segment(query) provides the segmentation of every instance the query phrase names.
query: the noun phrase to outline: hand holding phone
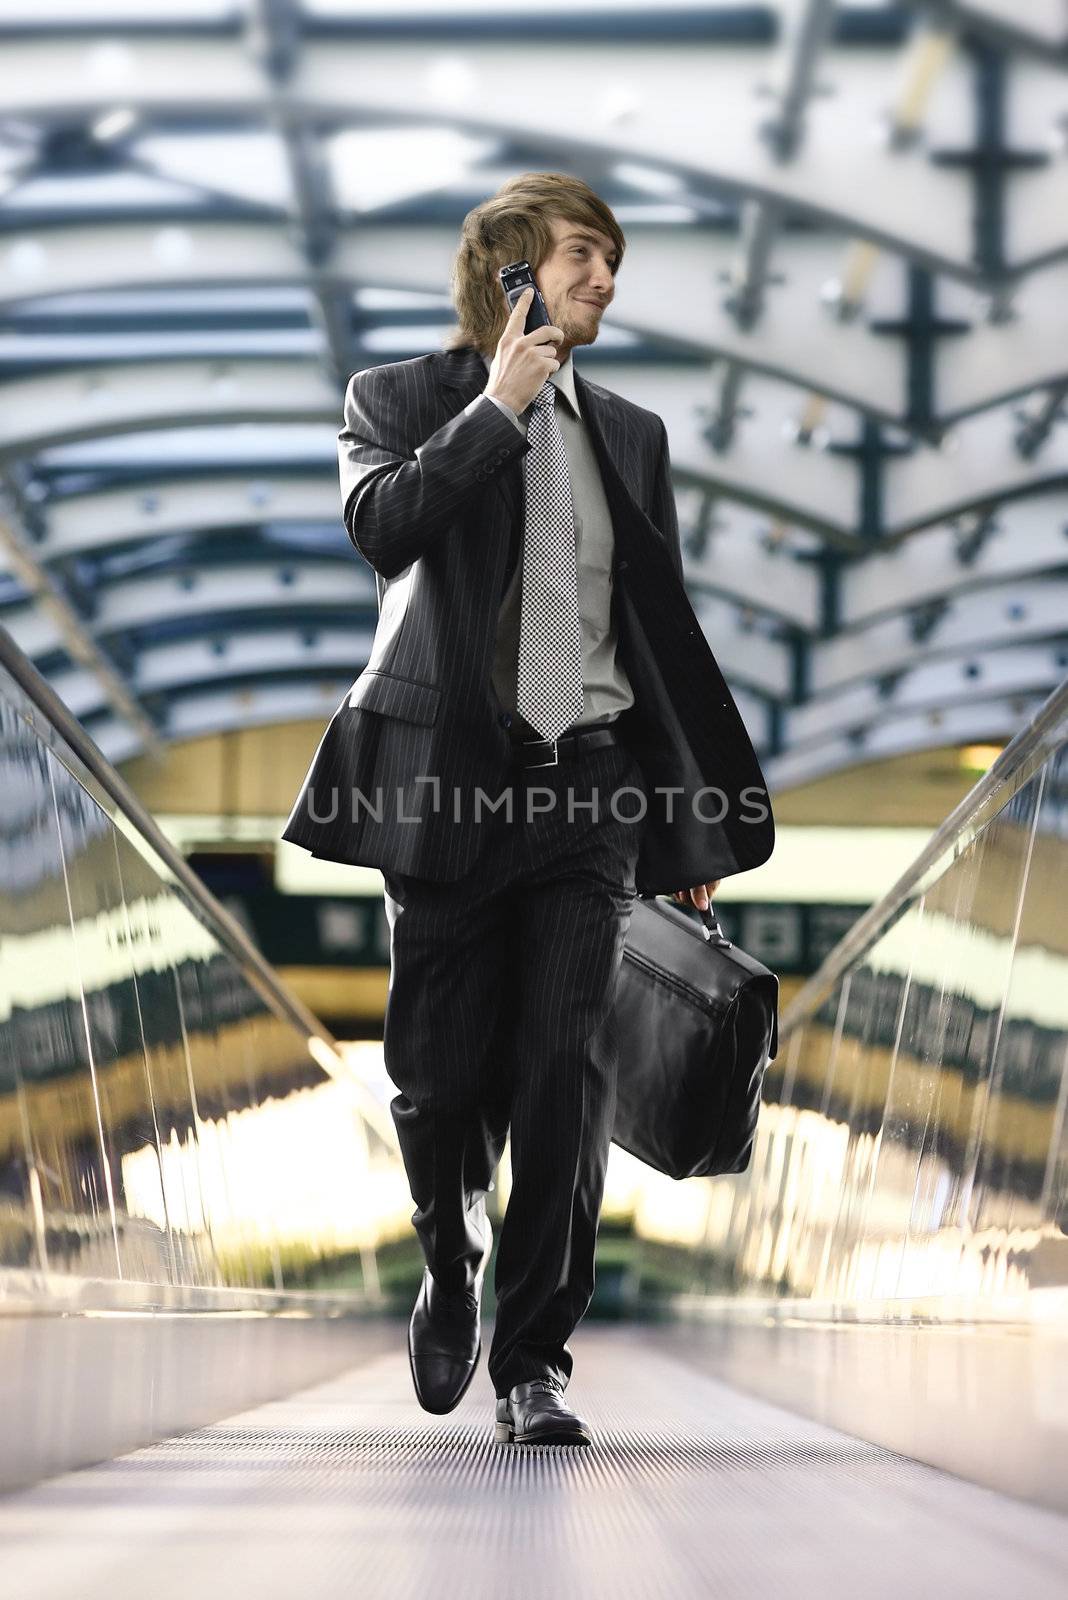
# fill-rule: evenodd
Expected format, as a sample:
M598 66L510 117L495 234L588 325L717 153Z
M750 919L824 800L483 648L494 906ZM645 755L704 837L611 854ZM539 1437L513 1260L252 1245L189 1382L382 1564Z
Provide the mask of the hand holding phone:
M524 332L528 334L540 327L550 326L551 320L529 263L524 259L499 269L498 274L504 294L510 310L514 310L524 291L529 288L534 297L528 303Z
M524 261L500 269L499 275L511 312L493 358L485 392L495 396L517 413L524 411L550 376L561 364L557 357L557 344L564 338L563 331L552 324L528 263Z

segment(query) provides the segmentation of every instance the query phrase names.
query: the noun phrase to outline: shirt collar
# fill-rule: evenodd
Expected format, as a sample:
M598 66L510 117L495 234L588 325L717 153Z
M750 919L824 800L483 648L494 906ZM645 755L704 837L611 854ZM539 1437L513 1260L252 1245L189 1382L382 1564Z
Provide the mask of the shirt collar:
M581 413L577 398L574 371L572 361L572 354L570 350L567 356L556 372L549 375L549 380L562 393L569 403L575 415L581 419ZM482 353L482 359L488 373L492 364L492 358Z

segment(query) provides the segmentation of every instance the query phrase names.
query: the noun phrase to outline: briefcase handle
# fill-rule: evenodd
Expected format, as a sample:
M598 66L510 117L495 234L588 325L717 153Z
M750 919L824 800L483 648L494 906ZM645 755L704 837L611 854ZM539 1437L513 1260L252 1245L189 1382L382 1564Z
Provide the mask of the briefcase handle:
M702 919L703 926L702 931L706 942L715 944L721 948L733 948L733 943L725 935L714 910L710 904L708 909L697 908ZM656 902L657 894L638 895L640 899Z
M706 909L698 908L703 924L703 932L706 942L714 944L723 949L732 948L732 942L724 934L715 912L711 905Z

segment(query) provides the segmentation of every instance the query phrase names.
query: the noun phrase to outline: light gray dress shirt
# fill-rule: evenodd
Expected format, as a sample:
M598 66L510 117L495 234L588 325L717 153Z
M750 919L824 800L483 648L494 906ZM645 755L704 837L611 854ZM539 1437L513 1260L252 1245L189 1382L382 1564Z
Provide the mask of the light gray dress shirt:
M617 633L612 616L614 532L597 459L578 407L571 353L549 379L560 392L555 410L567 458L575 520L579 614L581 623L584 706L578 725L614 719L635 702L633 691L617 652ZM515 707L522 590L522 549L500 607L492 676L493 688L503 709L512 714L512 732L537 737ZM525 436L534 402L518 415L498 398L481 393L466 409L487 403L496 404ZM492 358L482 355L488 374Z

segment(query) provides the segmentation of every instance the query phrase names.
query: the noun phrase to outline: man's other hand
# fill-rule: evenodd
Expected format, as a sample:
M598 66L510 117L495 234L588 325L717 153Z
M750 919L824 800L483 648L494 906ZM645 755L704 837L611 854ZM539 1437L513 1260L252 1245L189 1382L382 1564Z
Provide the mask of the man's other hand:
M682 905L691 905L697 909L702 910L709 910L711 897L719 887L722 880L718 879L694 887L688 890L680 890L675 892L673 898Z

